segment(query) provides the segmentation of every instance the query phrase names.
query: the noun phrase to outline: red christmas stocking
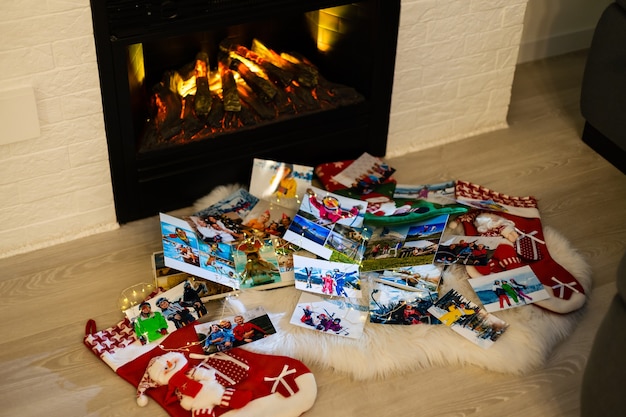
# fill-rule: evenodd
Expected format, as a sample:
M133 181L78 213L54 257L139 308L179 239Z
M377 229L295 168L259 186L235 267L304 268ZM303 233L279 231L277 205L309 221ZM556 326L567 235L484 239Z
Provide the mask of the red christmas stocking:
M467 235L501 236L513 243L508 249L498 246L489 265L482 268L476 268L477 274L483 274L508 270L527 265L531 268L551 296L549 300L539 301L534 304L557 313L566 313L574 311L583 306L586 300L584 288L576 278L551 257L546 245L536 199L530 196L522 197L508 196L469 182L457 181L455 191L457 200L466 202L477 209L459 217Z

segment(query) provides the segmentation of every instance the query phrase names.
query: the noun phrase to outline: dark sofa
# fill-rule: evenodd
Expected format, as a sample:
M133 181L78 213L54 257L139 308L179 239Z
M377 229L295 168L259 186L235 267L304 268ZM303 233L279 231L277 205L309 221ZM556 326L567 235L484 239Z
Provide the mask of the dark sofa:
M626 415L626 390L625 386L626 372L626 255L624 255L618 268L617 281L617 293L614 297L605 316L598 329L585 370L581 390L581 417L613 417Z
M599 154L626 174L626 0L616 0L605 9L599 20L595 29L587 60L583 77L580 104L581 112L586 122L582 136L582 140Z

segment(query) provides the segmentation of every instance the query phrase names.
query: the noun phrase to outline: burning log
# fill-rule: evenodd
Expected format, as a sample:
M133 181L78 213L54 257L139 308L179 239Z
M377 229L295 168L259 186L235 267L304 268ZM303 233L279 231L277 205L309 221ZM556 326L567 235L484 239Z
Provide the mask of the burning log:
M206 125L214 129L219 129L224 127L222 122L225 116L225 108L223 102L219 100L215 100L212 105L211 111L208 116L206 121Z
M280 55L268 48L261 42L257 39L252 40L252 46L251 50L260 57L278 67L291 72L295 75L295 78L301 85L312 88L316 86L318 82L318 72L314 67L292 62L283 55Z
M188 140L190 139L204 128L205 124L204 120L197 119L195 112L193 104L193 100L191 96L187 96L183 101L184 105L183 107L182 122L182 134L183 138Z
M282 115L294 115L298 113L297 103L295 103L293 95L286 91L279 89L273 103L276 109L277 114Z
M288 89L292 102L296 105L297 113L313 110L317 110L321 108L320 103L314 95L313 90L303 87L298 88Z
M237 112L241 110L241 104L239 96L237 92L237 85L234 76L233 72L230 70L226 70L222 76L223 96L224 106L226 111L230 111Z
M252 110L246 107L245 102L242 102L242 106L240 111L236 112L226 112L223 121L223 128L229 130L233 130L248 126L256 126L259 122L258 118Z
M275 110L271 107L266 104L263 100L259 100L257 94L247 85L238 84L238 90L240 98L257 114L259 115L261 119L270 120L276 118L277 114Z
M308 60L304 60L295 56L295 55L282 52L280 56L295 67L298 74L298 80L304 85L310 87L314 87L318 85L319 81L319 73L316 67L309 62Z
M165 140L176 134L181 127L180 116L182 109L182 102L180 97L169 89L169 83L162 81L154 86L151 104L152 111L151 112L154 125L156 129Z
M237 112L241 110L241 104L233 71L229 69L226 62L227 58L219 60L218 67L222 84L222 92L224 108L227 111L232 111Z
M269 62L263 60L259 60L259 62L253 61L258 64L268 76L270 79L282 87L286 87L290 85L294 78L293 74L278 67L274 65Z
M330 82L324 78L320 76L319 81L321 82L315 90L315 93L319 103L323 105L326 108L332 108L340 106L352 104L363 100L363 96L353 88L339 84Z
M220 44L220 49L226 53L244 58L252 62L260 67L268 77L268 78L281 87L285 87L289 86L295 77L294 73L279 67L275 65L271 62L263 58L253 51L240 44L233 44L229 41L225 41Z
M199 52L196 57L196 63L195 67L196 75L196 92L194 102L194 108L198 117L206 118L211 110L212 98L209 86L208 78L209 58L207 54L203 52Z
M276 53L255 39L250 49L240 45L230 44L225 41L221 44L216 67L211 73L208 56L201 52L196 55L195 60L174 71L165 72L162 81L153 87L148 110L149 114L141 139L141 151L171 146L218 136L238 129L261 125L287 117L354 104L363 101L364 97L351 87L333 83L325 79L311 62L296 54Z
M236 59L233 59L230 64L230 68L238 72L243 79L261 98L264 102L269 102L274 98L277 93L277 88L268 80L256 74L242 62Z
M206 77L201 77L196 80L197 92L195 96L194 103L194 110L198 117L206 118L210 112L212 101L212 99L209 87L208 80Z

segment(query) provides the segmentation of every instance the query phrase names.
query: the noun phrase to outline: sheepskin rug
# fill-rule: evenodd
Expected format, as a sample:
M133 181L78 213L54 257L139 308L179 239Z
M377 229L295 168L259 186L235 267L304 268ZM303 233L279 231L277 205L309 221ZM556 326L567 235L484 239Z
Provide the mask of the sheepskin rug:
M264 291L246 290L239 295L239 299L248 310L260 306L266 310L277 330L276 334L246 346L252 351L289 356L339 372L345 373L358 380L381 378L393 374L409 372L417 369L438 366L476 366L492 371L513 374L523 374L539 368L544 364L555 345L568 337L584 313L584 308L572 313L563 315L550 312L535 306L528 306L501 311L494 314L510 324L508 330L487 350L472 343L445 326L421 324L409 326L395 325L385 325L366 322L363 336L356 340L335 335L322 333L292 325L289 321L301 293L292 286ZM546 227L544 233L547 246L553 258L578 279L589 297L591 289L590 267L565 238L553 229ZM454 288L472 301L480 303L468 282L469 277L462 266L452 266L445 271L440 295ZM218 188L195 203L193 209L200 210L218 201L240 187L235 184ZM366 281L363 285L365 294L369 294Z

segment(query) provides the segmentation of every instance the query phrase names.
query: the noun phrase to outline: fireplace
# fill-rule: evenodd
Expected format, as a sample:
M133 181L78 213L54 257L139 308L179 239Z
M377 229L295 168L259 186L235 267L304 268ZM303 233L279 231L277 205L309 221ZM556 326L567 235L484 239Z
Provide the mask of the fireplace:
M355 158L364 152L384 157L386 146L401 0L367 0L352 2L332 0L92 0L91 4L113 188L118 222L123 223L190 205L217 185L238 182L243 184L249 182L253 158L263 158L314 166L322 162ZM297 60L290 63L313 68L321 81L314 87L297 78L278 93L283 101L289 95L320 98L324 86L323 104L299 107L268 105L250 80L241 81L241 71L237 71L240 97L249 117L225 110L225 86L212 81L212 77L237 69L238 61L228 54L237 47L257 53L259 44L277 56L284 52ZM206 84L194 86L190 93L172 93L171 80L201 79L202 75L194 66L200 57L209 65ZM159 91L176 103L168 112L171 125L155 134L156 118L162 99ZM210 105L188 110L200 101L202 90L209 97ZM242 97L244 86L252 92L252 99ZM268 107L274 116L258 117ZM170 127L178 124L184 127L173 132ZM337 91L346 94L335 100ZM289 67L291 75L299 71ZM228 124L223 116L228 113Z

